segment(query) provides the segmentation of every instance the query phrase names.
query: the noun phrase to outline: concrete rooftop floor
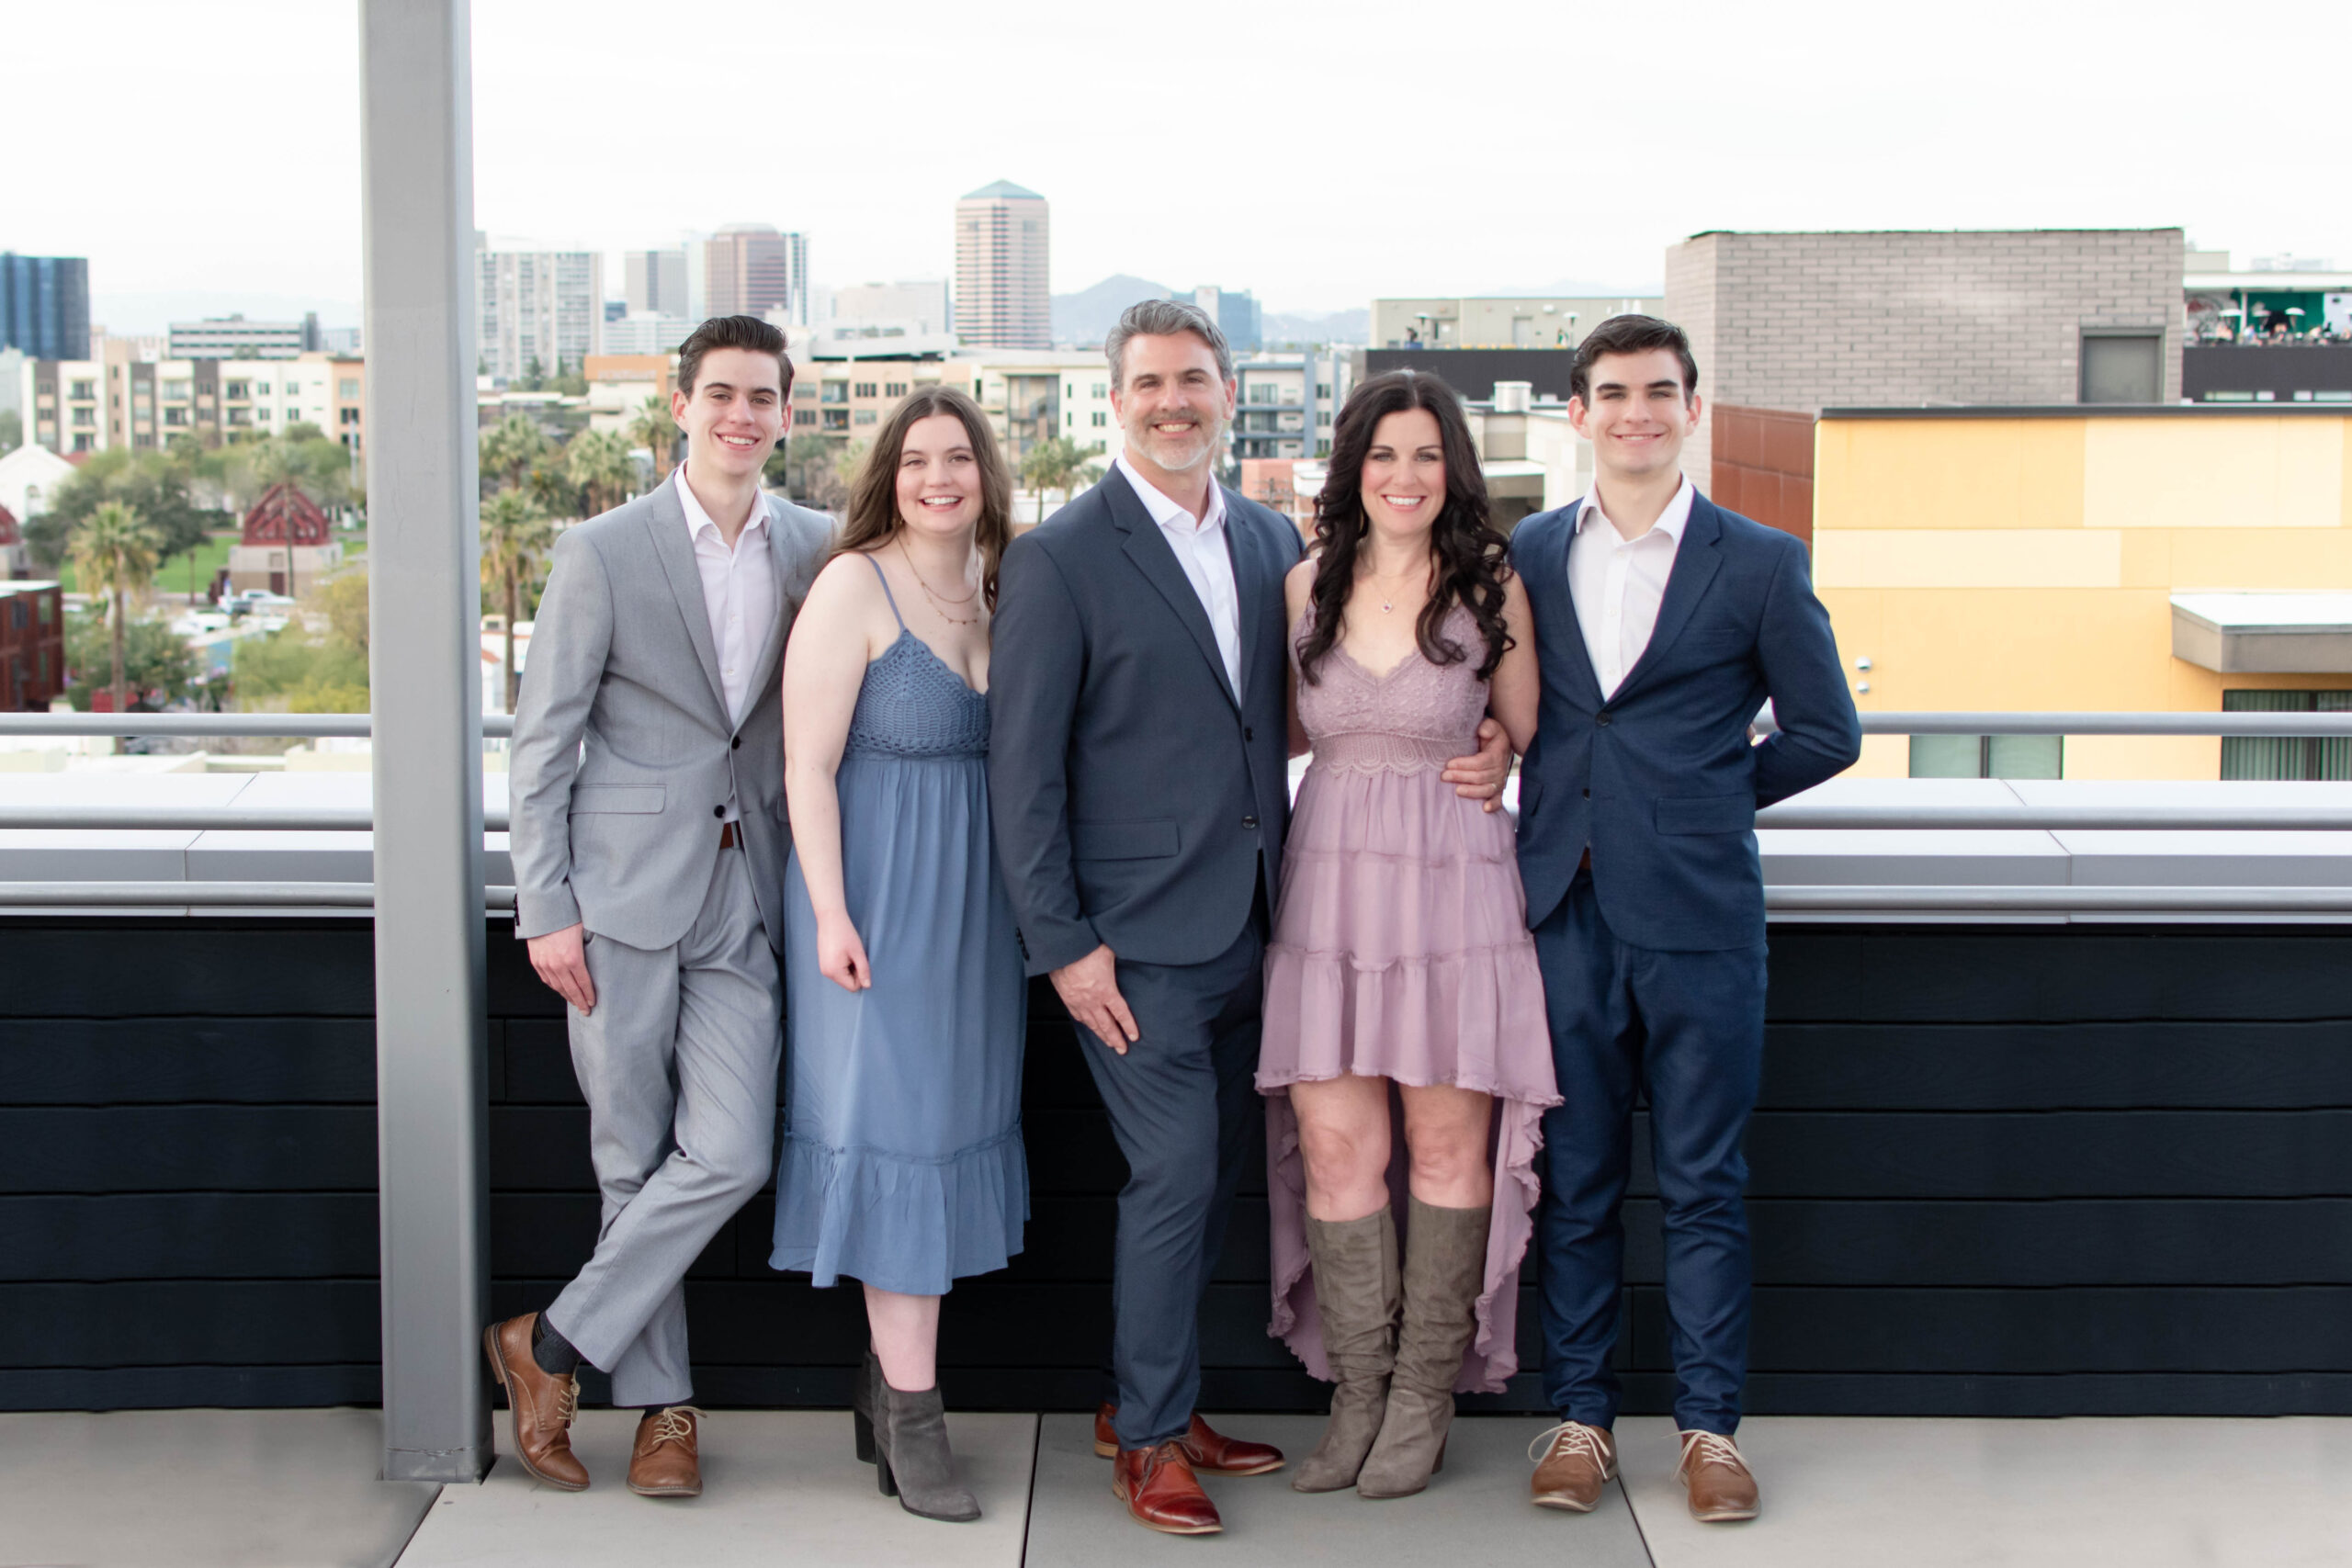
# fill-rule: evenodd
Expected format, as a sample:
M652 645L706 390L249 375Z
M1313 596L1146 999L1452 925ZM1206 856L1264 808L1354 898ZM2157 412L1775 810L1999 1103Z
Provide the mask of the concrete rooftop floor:
M581 1495L548 1492L504 1460L479 1487L379 1483L373 1411L187 1411L0 1415L0 1565L430 1568L753 1563L1149 1568L1163 1562L1410 1564L1560 1560L1585 1568L1839 1568L1847 1564L2039 1568L2110 1561L2144 1568L2299 1568L2352 1561L2352 1420L1939 1420L1752 1418L1741 1439L1764 1487L1765 1515L1751 1525L1704 1528L1690 1520L1672 1478L1674 1435L1663 1418L1627 1418L1618 1430L1626 1475L1598 1513L1579 1518L1527 1506L1525 1445L1544 1425L1532 1417L1466 1417L1457 1423L1445 1470L1419 1498L1371 1503L1349 1494L1301 1497L1279 1477L1209 1481L1228 1529L1216 1539L1159 1537L1130 1525L1114 1499L1085 1416L970 1415L950 1417L960 1461L987 1514L976 1526L943 1526L906 1516L852 1457L845 1413L720 1411L706 1422L706 1495L691 1502L642 1500L623 1486L630 1416L586 1412L576 1442L596 1482ZM1320 1422L1303 1416L1238 1416L1220 1424L1300 1453L1311 1446Z

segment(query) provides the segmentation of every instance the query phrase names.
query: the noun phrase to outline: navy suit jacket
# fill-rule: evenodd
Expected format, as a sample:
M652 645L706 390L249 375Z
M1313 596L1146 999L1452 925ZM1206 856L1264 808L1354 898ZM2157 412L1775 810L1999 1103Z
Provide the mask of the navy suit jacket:
M1227 534L1238 590L1242 691L1233 691L1205 610L1168 541L1123 472L1115 468L1005 552L992 630L989 778L997 846L1031 975L1064 966L1106 942L1121 959L1183 965L1217 958L1243 931L1260 886L1273 908L1288 808L1283 576L1301 556L1297 530L1278 513L1226 489Z
M1648 646L1612 696L1603 700L1568 588L1567 551L1579 502L1527 518L1513 534L1510 557L1529 596L1542 671L1538 730L1521 769L1518 848L1530 925L1541 925L1566 894L1588 846L1600 913L1616 937L1637 947L1674 951L1724 950L1762 942L1766 918L1754 824L1755 810L1827 780L1859 757L1860 730L1826 610L1812 592L1806 550L1799 539L1715 506L1695 496ZM1751 747L1746 730L1766 698L1771 698L1780 732Z

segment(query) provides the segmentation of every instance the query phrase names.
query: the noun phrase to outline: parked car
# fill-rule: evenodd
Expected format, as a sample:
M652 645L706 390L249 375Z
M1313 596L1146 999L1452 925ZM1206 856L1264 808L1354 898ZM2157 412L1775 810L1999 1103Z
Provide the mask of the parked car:
M232 618L256 613L284 616L294 609L298 602L292 597L260 589L249 589L228 598L221 603Z

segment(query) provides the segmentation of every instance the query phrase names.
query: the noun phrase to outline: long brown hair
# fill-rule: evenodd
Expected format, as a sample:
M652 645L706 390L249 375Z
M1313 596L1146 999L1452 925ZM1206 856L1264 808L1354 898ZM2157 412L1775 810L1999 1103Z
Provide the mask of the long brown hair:
M967 394L944 385L922 385L894 408L883 423L851 486L847 519L832 550L835 555L886 543L902 525L896 496L896 479L907 434L916 421L939 414L951 414L962 423L982 475L981 513L975 529L975 545L981 558L983 599L991 611L995 607L999 565L1011 538L1012 498L1012 476L985 414Z
M1317 664L1341 638L1344 612L1369 525L1362 502L1362 471L1378 423L1390 413L1419 409L1430 412L1438 425L1445 468L1445 494L1430 538L1436 581L1417 623L1418 649L1430 663L1441 666L1461 662L1470 655L1441 631L1453 604L1466 605L1485 643L1477 677L1489 680L1512 642L1503 624L1508 542L1493 526L1480 462L1459 397L1445 382L1430 373L1400 368L1371 378L1355 389L1338 416L1327 479L1317 498L1314 544L1317 565L1310 595L1314 624L1299 643L1300 669L1308 684L1317 683Z

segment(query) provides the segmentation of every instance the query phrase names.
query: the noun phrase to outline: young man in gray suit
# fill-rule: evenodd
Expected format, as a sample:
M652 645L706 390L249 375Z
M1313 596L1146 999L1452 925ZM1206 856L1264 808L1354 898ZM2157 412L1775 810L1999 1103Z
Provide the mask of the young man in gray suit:
M792 370L782 333L755 317L706 321L683 344L672 412L687 438L687 460L653 491L568 531L558 541L518 703L509 771L518 930L538 975L565 998L573 1063L591 1114L592 1156L603 1199L601 1235L592 1258L547 1310L491 1325L484 1347L514 1412L515 1450L526 1470L552 1487L577 1492L590 1483L568 1440L581 1359L609 1372L616 1404L643 1408L628 1478L632 1491L653 1496L697 1495L701 1486L682 1282L690 1264L770 1173L780 1041L782 887L786 852L778 669L788 629L828 547L831 519L763 495L762 468L788 425Z
M1214 468L1238 389L1230 351L1216 324L1192 305L1156 299L1129 308L1105 344L1125 447L1104 479L1010 547L1001 564L991 667L989 781L997 842L1031 974L1048 974L1072 1017L1131 1176L1120 1196L1113 1290L1115 1401L1098 1411L1096 1450L1115 1460L1113 1489L1137 1522L1164 1533L1205 1534L1222 1528L1196 1474L1252 1475L1281 1468L1279 1450L1221 1437L1193 1411L1201 1382L1197 1315L1249 1150L1264 1134L1256 1089L1261 964L1287 818L1287 661L1282 577L1300 557L1299 534L1286 518L1215 482ZM1480 755L1451 763L1445 776L1465 795L1492 800L1509 769L1509 743L1488 720Z

